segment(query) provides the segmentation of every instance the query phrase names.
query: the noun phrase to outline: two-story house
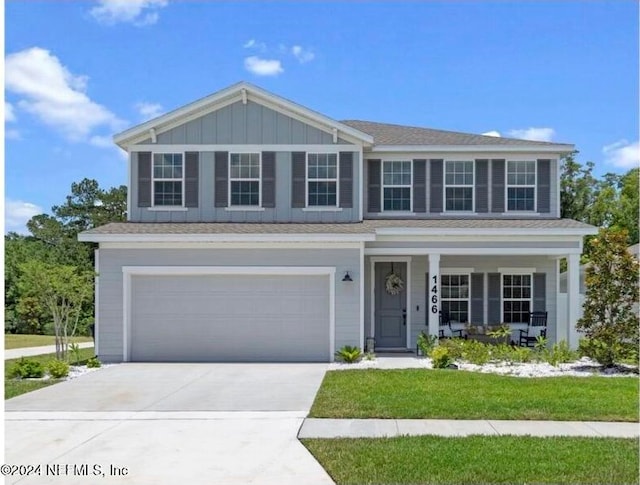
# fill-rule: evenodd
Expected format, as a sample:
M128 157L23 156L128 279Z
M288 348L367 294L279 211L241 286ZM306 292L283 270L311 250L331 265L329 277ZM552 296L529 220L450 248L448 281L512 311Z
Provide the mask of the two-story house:
M592 226L560 218L559 189L559 158L574 149L573 145L492 137L363 121L337 121L247 83L240 83L114 136L115 142L128 152L128 222L108 224L80 234L80 240L100 243L96 256L96 350L103 361L329 361L343 344L364 347L366 338L375 338L376 349L412 349L421 330L438 335L438 313L444 309L454 321L478 324L508 323L516 329L532 310L547 310L550 341L567 340L578 316L578 274L583 235L594 233ZM559 259L568 258L568 304L566 312L557 313Z

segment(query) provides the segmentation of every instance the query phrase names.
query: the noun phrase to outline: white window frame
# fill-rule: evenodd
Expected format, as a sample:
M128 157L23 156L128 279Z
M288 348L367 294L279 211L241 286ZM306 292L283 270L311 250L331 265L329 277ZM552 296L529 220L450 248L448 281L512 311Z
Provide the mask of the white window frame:
M230 153L229 151L227 164L228 174L228 196L227 207L232 209L239 210L245 209L254 210L262 207L262 179L263 173L261 152L251 151L235 151ZM235 178L231 176L231 159L232 155L244 155L242 154L258 155L259 176L256 178ZM232 205L232 182L255 182L257 181L259 185L259 197L257 205Z
M533 311L533 273L527 272L501 272L500 275L500 299L501 311L500 309L502 323L505 323L504 312L504 301L529 301L529 306L530 312ZM505 298L504 293L504 276L529 276L530 280L530 298ZM526 322L512 322L508 324L524 323Z
M339 154L335 152L306 152L305 175L305 208L313 210L334 210L338 208L340 204L340 195L339 172L340 167ZM316 178L310 179L308 175L309 165L309 155L335 155L336 159L336 178ZM309 205L309 181L320 182L331 182L335 181L336 187L336 205Z
M405 158L401 158L397 159L386 159L382 161L381 170L381 192L380 196L381 200L380 203L381 211L386 213L408 214L413 213L413 161ZM409 163L410 169L410 183L407 185L388 185L384 183L384 167L385 163L397 163L402 162ZM384 205L384 194L385 188L409 188L409 199L410 203L409 210L395 210L391 209L385 210Z
M443 212L460 213L475 213L475 195L476 173L476 167L475 160L444 160L443 183ZM447 209L447 188L471 188L472 192L471 198L472 206L470 210L463 210ZM472 163L472 184L447 184L447 173L446 169L448 164L457 162L460 163Z
M440 284L441 300L440 304L442 309L444 301L467 301L467 310L468 320L466 323L471 323L471 274L467 272L451 271L442 271L441 268L440 277ZM443 280L442 280L444 276L448 277L453 276L466 276L468 280L468 294L467 298L444 298L442 289L443 285ZM455 323L463 323L465 322L452 322Z
M537 177L538 173L537 160L525 159L512 159L505 162L505 191L504 195L505 199L505 212L516 213L524 213L528 214L537 212ZM509 198L508 194L510 188L532 188L533 190L534 206L532 210L527 210L509 209ZM509 184L509 163L526 163L533 163L534 169L534 184Z
M162 210L169 210L177 208L185 208L185 153L185 152L176 151L174 152L165 151L161 152L152 152L151 165L151 208ZM182 174L180 179L176 178L155 178L155 155L180 155L182 159ZM155 200L155 181L160 182L181 182L181 205L156 205Z

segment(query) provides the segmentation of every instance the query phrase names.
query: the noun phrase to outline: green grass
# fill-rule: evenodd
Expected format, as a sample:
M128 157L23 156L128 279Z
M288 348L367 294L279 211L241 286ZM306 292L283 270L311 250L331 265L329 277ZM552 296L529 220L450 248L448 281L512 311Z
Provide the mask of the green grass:
M13 379L9 377L10 370L19 359L9 359L5 361L5 382L4 386L5 392L5 399L7 399L29 392L61 382L60 380L50 379L45 380ZM84 364L90 358L94 356L94 347L88 348L80 349L80 364ZM55 359L55 353L28 357L28 359L38 361L45 365L51 360ZM72 364L75 365L74 359L70 355Z
M5 349L12 349L30 347L34 347L50 345L55 345L55 337L48 335L11 334L5 334ZM74 342L91 342L93 338L81 336L83 337L74 337L69 341Z
M460 371L407 369L403 370L356 370L327 372L310 412L310 417L339 418L397 418L563 420L624 421L638 421L638 382L636 378L577 377L521 378Z
M638 484L639 448L637 439L554 437L546 438L515 436L488 437L478 436L449 438L430 436L365 439L310 439L301 440L338 485L355 484L538 484Z

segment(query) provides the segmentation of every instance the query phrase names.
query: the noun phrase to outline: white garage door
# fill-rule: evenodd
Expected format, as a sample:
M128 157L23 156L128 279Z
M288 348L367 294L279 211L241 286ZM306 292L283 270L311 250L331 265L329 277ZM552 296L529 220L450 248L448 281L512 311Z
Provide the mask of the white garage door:
M131 278L131 292L130 353L132 361L237 361L291 362L298 361L329 361L330 334L329 311L329 277L325 275L256 275L146 276L138 275Z

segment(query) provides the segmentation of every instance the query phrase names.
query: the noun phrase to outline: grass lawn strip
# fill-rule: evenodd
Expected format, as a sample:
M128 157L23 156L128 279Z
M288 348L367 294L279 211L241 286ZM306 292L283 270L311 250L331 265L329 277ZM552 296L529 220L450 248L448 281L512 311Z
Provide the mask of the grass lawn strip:
M55 345L55 337L48 335L9 334L5 334L5 349L10 349ZM85 342L92 342L92 337L74 337L70 339L70 342L74 342L78 343Z
M400 370L363 370L327 372L310 412L310 417L323 418L467 419L594 421L638 422L638 379L597 377L584 378L564 377L542 378L523 378L447 370L404 369Z
M63 380L53 379L12 379L8 377L11 367L20 359L9 359L5 361L5 382L4 386L5 392L5 399L7 399L29 392L61 382ZM95 355L93 346L89 348L80 349L80 358L79 365L85 364L87 360ZM27 357L27 359L41 362L45 365L51 360L55 359L55 353ZM73 359L71 365L77 365Z
M364 439L307 439L301 440L338 485L357 484L485 484L545 483L562 484L638 484L639 451L638 439L556 437L547 438L502 436L498 437L475 436L450 438L430 436L408 437Z

